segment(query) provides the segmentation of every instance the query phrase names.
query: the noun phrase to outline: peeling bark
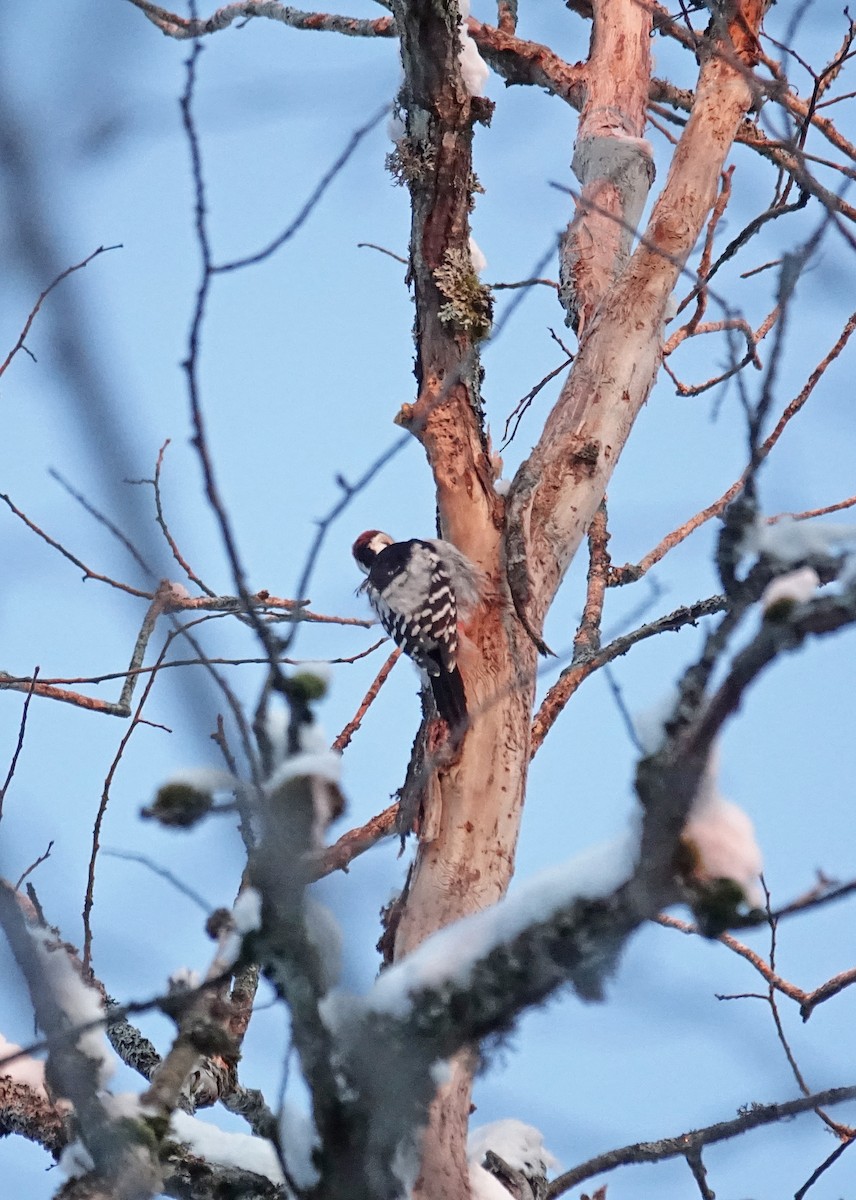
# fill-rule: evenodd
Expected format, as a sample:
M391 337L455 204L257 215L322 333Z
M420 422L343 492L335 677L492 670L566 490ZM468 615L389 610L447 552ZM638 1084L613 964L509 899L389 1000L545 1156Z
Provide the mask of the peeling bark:
M418 400L398 417L421 440L435 476L442 533L479 565L489 580L487 596L470 628L471 652L465 647L461 663L472 720L457 758L424 787L423 838L417 851L395 936L394 958L400 959L434 931L466 914L494 903L504 894L511 876L527 768L535 654L528 640L515 648L517 634L502 583L502 502L495 492L482 422L477 351L478 329L455 317L450 304L450 266L464 270L469 260L469 217L474 183L471 154L473 123L487 116L486 102L468 94L461 78L457 5L450 3L428 5L400 0L394 4L405 74L402 96L407 115L405 145L413 212L410 269L415 294ZM466 1196L468 1188L465 1143L470 1104L471 1065L466 1058L455 1061L452 1084L442 1089L432 1109L415 1195L429 1199Z
M503 538L501 501L495 496L481 425L476 342L471 330L448 320L447 266L465 255L472 182L472 123L479 115L461 83L454 4L420 5L399 0L394 6L402 47L407 160L420 166L408 176L413 204L411 276L415 292L418 400L398 417L421 440L435 475L442 532L485 570L491 590L470 631L476 652L461 663L473 717L459 754L424 789L426 837L419 844L395 932L394 957L399 960L436 929L500 899L511 877L526 781L537 649L526 627L539 631L556 590L605 492L606 484L659 368L665 305L714 199L719 170L753 94L732 47L720 41L703 63L695 105L644 241L631 257L632 236L653 178L651 149L643 138L650 85L650 13L632 0L597 4L574 166L584 191L563 247L563 279L569 310L580 317L581 352L535 449L514 480ZM414 1193L421 1200L457 1200L468 1192L465 1140L470 1106L471 1062L457 1058L451 1082L435 1097L423 1143L422 1169Z
M666 303L713 204L719 175L740 123L753 98L751 83L731 44L717 43L704 56L693 110L673 158L669 174L642 240L624 269L607 292L584 332L578 357L532 455L519 469L509 500L509 558L527 563L523 603L534 629L539 630L551 602L596 510L635 420L654 383L662 352L662 327Z
M561 244L560 297L568 313L567 322L579 330L580 337L613 279L621 272L629 256L632 237L654 178L653 150L644 137L651 68L651 11L634 0L617 2L596 1L594 11L590 57L587 71L586 98L580 118L572 167L583 188L576 214Z

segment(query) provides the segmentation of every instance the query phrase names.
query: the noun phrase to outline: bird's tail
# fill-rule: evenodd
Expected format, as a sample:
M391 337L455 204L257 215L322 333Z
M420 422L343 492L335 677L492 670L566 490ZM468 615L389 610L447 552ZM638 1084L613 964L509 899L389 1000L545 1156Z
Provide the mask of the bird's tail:
M463 728L468 720L466 696L462 677L458 667L454 666L451 670L441 670L439 674L430 676L430 681L438 713L451 729Z

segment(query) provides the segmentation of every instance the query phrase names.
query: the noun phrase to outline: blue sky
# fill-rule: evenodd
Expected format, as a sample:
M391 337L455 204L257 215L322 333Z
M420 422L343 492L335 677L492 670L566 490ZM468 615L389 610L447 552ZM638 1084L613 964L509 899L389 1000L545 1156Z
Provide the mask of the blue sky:
M37 361L20 354L1 380L0 490L92 568L134 583L142 578L124 550L46 473L54 467L178 578L157 535L149 489L122 481L151 477L159 446L170 437L162 485L168 521L187 559L218 592L233 589L192 446L182 362L198 275L188 154L177 105L189 46L167 40L135 10L116 0L47 1L3 14L0 102L21 128L37 188L4 197L0 358L13 343L37 294L56 272L102 245L123 244L65 282L47 301L27 342ZM370 241L406 254L408 201L383 168L390 145L381 126L366 138L297 237L263 265L216 280L203 333L201 391L216 472L252 587L291 596L317 521L337 498L336 474L352 480L399 434L391 418L413 395L412 309L400 263L357 244ZM492 1049L476 1088L477 1123L511 1115L538 1126L565 1167L618 1144L673 1134L733 1115L738 1105L798 1094L764 1003L716 1000L716 994L760 990L758 976L723 948L653 927L637 935L602 1006L563 997L525 1018L510 1039ZM399 71L394 43L308 34L259 20L206 40L195 96L215 256L220 261L260 249L289 222L353 131L393 95ZM753 816L777 903L808 889L818 868L843 880L856 875L852 830L854 633L846 633L778 664L756 687L722 743L722 789ZM52 855L33 878L47 917L77 944L93 818L124 724L113 719L34 699L24 747L3 811L0 865L12 880L54 839ZM663 376L643 412L609 490L613 561L634 561L740 475L746 456L745 424L735 390L681 399ZM568 184L576 115L555 98L490 79L493 126L476 130L475 165L484 188L471 220L492 281L526 278L569 218L569 198L550 183ZM102 845L144 853L189 881L215 906L232 902L243 864L236 832L215 820L187 835L155 829L137 814L173 769L218 761L210 737L219 701L196 669L160 679L146 715L173 730L137 729L115 776ZM81 575L3 510L0 525L8 569L0 605L4 671L83 677L126 665L145 605ZM615 833L632 810L633 750L604 679L597 675L580 690L534 762L518 857L520 879ZM197 910L139 865L104 856L98 865L94 922L96 971L119 999L157 994L176 966L204 967L211 951ZM853 350L835 363L781 441L762 477L761 499L768 513L829 504L854 492ZM379 526L403 537L434 532L432 479L413 440L353 503L326 541L309 594L318 612L366 616L348 547L360 529ZM346 755L343 780L353 825L385 807L402 778L419 711L414 674L400 664ZM834 1145L812 1117L713 1149L705 1158L717 1196L762 1200L792 1193ZM773 408L781 410L834 340L852 305L852 252L832 229L799 285ZM552 291L532 289L497 343L486 346L484 396L495 440L520 397L561 360L547 328L570 337ZM377 910L402 883L411 852L387 843L317 889L344 924L347 986L363 991L376 971ZM780 933L780 970L806 988L853 964L846 904L789 922ZM782 1007L793 1049L812 1087L853 1082L845 1052L855 1013L848 992L802 1025L794 1008ZM718 286L755 326L773 304L775 271L740 280L739 273L788 252L816 227L820 210L815 206L766 228ZM637 646L615 671L631 711L656 705L697 649L701 633L691 629ZM651 572L661 590L649 617L718 590L710 555L716 530L706 527ZM521 4L521 34L550 43L571 62L585 57L588 29L560 5ZM722 244L771 199L774 173L738 148L733 200L720 234ZM276 1055L287 1039L281 1013L267 1008L245 1046L243 1082L277 1094ZM610 1198L687 1197L694 1186L684 1163L629 1169L610 1183ZM44 1154L13 1138L0 1151L12 1192L38 1200L58 1187ZM320 716L332 736L349 718L382 660L338 667ZM350 656L373 641L372 631L325 626L301 630L297 651L308 657ZM546 627L549 644L567 650L581 609L585 565L574 564ZM698 338L671 363L688 382L710 377L728 358L722 341ZM817 64L841 42L843 19L817 7L800 47ZM509 475L533 445L560 381L540 393L505 456ZM0 1032L22 1043L32 1035L28 1008L10 982L0 998ZM213 654L256 652L235 622L218 621L206 635ZM13 753L23 697L0 694L0 763ZM605 628L618 628L651 589L645 583L609 595ZM657 38L656 71L691 85L692 65ZM30 272L15 207L34 217L42 274ZM261 676L250 666L229 669L234 690L251 705ZM848 1178L847 1156L812 1193L816 1200L840 1196ZM154 1016L142 1024L163 1050L169 1024ZM668 145L652 131L660 181L666 177ZM855 121L844 105L832 110L853 137ZM769 938L761 931L746 939L763 954ZM15 979L4 945L2 978ZM116 683L92 690L115 699Z

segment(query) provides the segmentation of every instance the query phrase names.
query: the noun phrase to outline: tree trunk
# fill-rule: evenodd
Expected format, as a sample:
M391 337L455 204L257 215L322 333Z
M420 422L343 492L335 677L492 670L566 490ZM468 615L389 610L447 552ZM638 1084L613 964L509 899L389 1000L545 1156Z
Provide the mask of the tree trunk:
M650 147L643 139L650 74L650 12L635 0L599 0L594 5L592 45L574 164L584 189L563 246L563 298L580 332L580 352L538 444L515 478L507 505L495 494L481 420L474 333L444 317L450 297L438 284L438 274L454 255L467 254L472 128L478 106L461 84L454 4L426 5L398 0L394 6L401 42L408 118L404 159L421 164L408 178L413 202L411 268L416 306L418 401L398 418L422 441L436 478L442 530L489 575L489 592L471 631L473 646L461 662L472 720L456 760L438 769L436 782L424 787L424 827L431 835L418 845L396 933L394 955L399 960L438 928L500 900L510 882L526 786L537 653L526 627L538 634L561 580L591 521L660 364L665 306L715 197L718 175L752 93L730 42L721 40L702 63L697 99L646 235L631 257L632 238L653 176ZM466 1143L473 1061L462 1055L435 1099L423 1143L422 1169L413 1194L422 1200L460 1200L468 1194Z

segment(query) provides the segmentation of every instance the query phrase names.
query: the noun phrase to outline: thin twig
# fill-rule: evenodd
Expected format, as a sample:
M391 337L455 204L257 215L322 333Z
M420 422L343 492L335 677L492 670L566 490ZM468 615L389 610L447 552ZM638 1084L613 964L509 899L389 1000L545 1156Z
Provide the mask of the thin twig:
M636 729L634 721L615 676L608 666L604 666L604 676L630 741L637 753L641 756L645 751Z
M506 419L500 451L504 450L510 443L514 439L523 417L534 399L544 387L569 366L573 361L573 356L569 356L567 359L541 379L535 386L519 400ZM516 420L509 434L509 427L516 416Z
M211 914L215 906L206 901L201 895L172 872L157 863L151 857L139 853L105 848L101 851L105 856L139 864L165 880L180 893L190 900L207 915Z
M145 574L154 579L158 577L156 570L146 561L131 539L107 516L98 509L87 499L85 495L76 489L55 468L49 468L48 473L84 510L109 531L115 539L119 541Z
M530 278L528 279L511 282L493 282L486 285L492 290L511 290L525 288L540 285L547 286L557 291L559 287L557 282L548 278Z
M156 510L156 519L175 560L185 573L190 581L200 588L208 597L214 597L216 593L210 588L192 568L181 553L167 523L163 510L161 488L160 483L165 451L170 444L171 439L167 438L162 445L159 450L156 462L154 478L151 482L153 486Z
M45 851L34 860L23 872L14 885L14 890L18 892L25 881L35 870L40 865L49 858L54 844L54 840L50 840Z
M193 108L197 63L202 50L202 43L197 39L186 62L185 86L180 99L181 117L190 154L194 197L194 223L200 258L200 275L188 337L186 357L182 365L186 376L194 444L201 467L207 500L216 519L237 592L241 599L243 608L267 656L272 676L279 678L281 673L276 661L277 647L273 635L258 615L252 603L245 572L229 517L219 492L208 442L199 386L199 359L202 330L214 272L206 215L206 196L200 143L193 115Z
M112 782L125 749L132 735L141 722L142 712L157 677L154 672L147 681L143 693L131 722L124 734L106 776L92 831L91 850L87 873L87 882L82 913L84 937L82 958L85 971L91 971L92 943L92 932L91 917L94 900L95 873L97 856L100 846L100 833L109 800ZM173 635L169 634L165 640L159 659L165 656Z
M19 351L26 348L24 344L35 319L45 299L61 282L71 274L86 267L89 263L101 254L124 247L120 244L109 246L100 246L83 260L76 264L67 268L58 275L39 296L26 321L17 341L0 366L1 377Z
M139 666L124 670L93 676L59 677L40 677L40 683L48 685L98 684L119 679L125 680L131 675L141 675L177 667L218 665L237 666L267 664L267 658L244 658L234 659L207 656L203 658L172 659L157 666ZM349 656L319 660L315 659L279 658L280 664L300 667L321 661L327 665L349 665L369 656L389 639L383 637L365 649ZM10 689L14 686L16 690L27 690L33 678L24 676L0 676Z
M548 691L533 721L531 744L531 756L535 754L566 703L584 680L604 665L623 655L636 643L666 631L676 631L690 624L695 624L700 618L723 610L728 602L723 595L716 595L677 610L614 640L597 652L572 664L563 671L556 682Z
M657 563L672 549L708 520L721 514L735 497L741 493L752 468L748 465L743 473L718 499L700 511L669 534L636 564L626 564L622 567L613 569L609 586L620 586L638 579ZM835 343L815 368L799 393L784 409L774 429L758 448L758 458L763 459L768 455L793 417L801 410L830 365L841 353L856 328L856 311L850 316Z
M16 506L7 494L0 494L0 498L10 509L28 528L82 571L84 580L91 579L103 582L114 588L135 596L149 600L153 599L154 592L139 589L92 570L62 545L46 533L20 510Z
M400 805L395 802L365 824L344 834L332 845L319 852L309 855L312 865L311 876L313 880L321 878L337 870L347 871L351 862L379 841L394 834Z
M811 1095L811 1091L798 1064L785 1032L776 998L776 990L771 982L768 986L767 1000L776 1031L777 1037L799 1088L805 1096ZM775 974L776 968L777 934L778 920L772 912L770 892L762 874L761 881L765 896L765 904L770 934L770 946L768 958L771 972ZM849 1132L845 1127L834 1121L818 1106L815 1110L819 1118L838 1136Z
M727 932L718 936L716 940L745 960L773 987L796 1002L802 1002L806 994L803 990L776 974L763 957ZM669 914L661 914L654 918L655 923L691 936L703 936L697 925L684 921ZM727 999L726 995L717 998ZM766 999L766 995L759 998Z
M406 257L401 256L386 248L377 244L369 242L361 242L357 244L357 248L368 248L373 249L383 254L392 258L396 261L406 266L408 265L408 261Z
M855 1139L851 1137L840 1144L815 1170L801 1187L794 1193L794 1200L803 1200L810 1189L827 1169L832 1166L845 1151L854 1144Z
M390 654L373 681L354 715L333 741L331 749L342 752L350 742L354 733L360 728L364 716L375 699L401 654L400 646Z
M343 494L317 523L317 530L306 558L298 584L297 595L304 595L309 585L318 558L329 529L349 505L354 497L366 488L373 478L409 443L411 435L406 432L390 444L371 464L352 486L340 476L336 478ZM300 624L296 620L284 641L283 651L287 653L291 649Z
M856 505L856 494L839 502L818 508L796 512L784 512L767 517L767 524L774 524L784 519L791 519L797 521L811 519L847 509Z
M18 760L23 747L30 704L40 668L36 665L26 695L19 724L17 739L5 780L0 791L0 819L2 819L3 805L7 791L14 776Z
M270 257L295 235L315 209L327 189L343 169L366 135L372 131L390 111L391 106L386 104L381 108L353 133L347 144L316 186L294 219L286 229L261 250L253 254L218 265L211 265L211 274L226 273L254 265Z

